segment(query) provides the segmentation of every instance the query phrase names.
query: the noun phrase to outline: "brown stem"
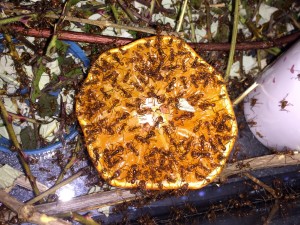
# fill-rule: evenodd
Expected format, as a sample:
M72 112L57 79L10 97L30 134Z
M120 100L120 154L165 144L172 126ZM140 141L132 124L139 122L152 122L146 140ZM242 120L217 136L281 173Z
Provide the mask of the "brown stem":
M207 38L208 42L211 42L212 40L211 26L212 22L210 11L210 9L209 2L206 0L205 0L204 5L205 3L206 18L206 22Z
M13 211L17 213L19 219L29 222L42 225L70 225L72 224L68 222L58 218L47 216L46 214L42 214L36 211L34 206L30 205L24 205L26 204L20 202L16 199L10 196L9 194L2 190L0 190L0 196L1 202Z
M110 205L114 205L119 204L125 201L131 201L141 197L143 197L139 194L133 193L129 190L123 189L116 189L111 191L99 192L86 195L82 196L76 197L67 202L60 202L62 201L40 204L35 206L38 211L47 213L49 215L60 215L75 211L78 212L82 212L103 207Z
M269 186L260 180L250 174L251 173L246 172L248 173L244 173L243 175L250 179L252 181L257 184L263 188L267 191L276 199L279 197L274 189Z
M79 152L81 145L81 140L79 137L76 143L76 145L71 157L68 162L66 166L63 169L57 179L55 183L55 185L56 185L61 182L61 181L66 173L73 165L76 162L77 158L77 153Z
M149 18L146 18L141 15L134 10L135 9L131 10L128 6L127 7L123 0L117 0L119 4L123 9L123 7L127 8L128 12L130 12L131 16L137 21L134 22L138 23L138 22L134 17L134 16L139 19L147 23L149 22ZM130 5L130 6L134 7L131 5Z
M275 215L278 211L280 207L279 205L279 201L280 200L276 199L272 208L266 220L267 221L264 221L263 225L267 225L271 224L271 222Z
M14 146L16 151L18 152L19 158L23 167L25 171L25 173L29 180L35 195L39 195L40 193L35 180L37 179L31 174L30 166L29 166L25 159L25 157L20 144L18 141L11 122L8 119L8 113L2 101L2 99L0 99L0 106L1 114L10 138Z
M99 44L109 44L124 45L134 41L134 39L105 36L92 34L88 34L79 32L65 31L58 31L58 39L63 40L69 40L79 42L83 42ZM265 41L244 42L236 44L236 50L243 50L264 49L271 48L277 46L282 46L289 43L296 41L300 36L300 31L273 40ZM51 31L48 29L42 29L38 30L31 28L25 28L21 26L16 25L12 25L10 30L16 33L20 33L26 36L30 36L43 38L47 38L51 36ZM189 45L198 51L229 51L230 47L230 43L189 43Z
M137 23L138 21L134 16L132 12L123 0L117 0L117 1L121 7L125 12L128 16L132 22Z
M68 178L62 182L49 189L38 196L30 200L26 203L27 205L30 204L30 205L36 203L38 201L39 201L45 197L46 197L50 194L53 193L60 188L76 179L82 175L85 171L86 170L81 170L72 176Z
M71 213L71 215L73 219L74 220L80 222L81 224L88 225L100 225L100 224L94 221L91 217L87 217L77 213Z

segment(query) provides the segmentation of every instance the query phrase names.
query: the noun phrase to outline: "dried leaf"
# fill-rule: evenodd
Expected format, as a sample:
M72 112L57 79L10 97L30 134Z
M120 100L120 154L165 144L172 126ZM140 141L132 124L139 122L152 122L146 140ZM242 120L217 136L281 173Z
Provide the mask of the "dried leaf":
M15 179L16 179L23 174L21 172L6 164L0 168L0 189L8 189L13 187Z

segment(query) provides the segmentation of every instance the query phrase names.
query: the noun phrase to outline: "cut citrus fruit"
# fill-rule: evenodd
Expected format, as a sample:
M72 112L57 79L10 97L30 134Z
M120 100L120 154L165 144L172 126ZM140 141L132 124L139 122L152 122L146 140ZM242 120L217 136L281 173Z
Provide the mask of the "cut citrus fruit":
M77 97L76 107L78 118L84 134L89 155L98 171L111 185L121 187L139 187L145 189L176 189L182 187L193 189L201 188L211 182L220 172L233 146L237 133L237 125L231 103L221 76L190 47L183 40L169 36L156 36L141 39L124 46L110 50L100 55L91 69Z

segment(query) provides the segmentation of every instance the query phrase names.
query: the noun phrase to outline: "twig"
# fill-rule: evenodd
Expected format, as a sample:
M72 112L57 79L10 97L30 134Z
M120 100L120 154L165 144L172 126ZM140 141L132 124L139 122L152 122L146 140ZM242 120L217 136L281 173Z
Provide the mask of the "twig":
M132 22L137 23L138 21L134 16L131 10L128 8L123 0L117 0L117 1L121 7L125 12L128 16Z
M182 7L180 16L178 22L176 29L176 32L179 32L181 28L183 20L184 15L186 10L187 4L187 0L185 0Z
M14 62L14 65L19 76L19 78L21 85L28 86L29 82L29 80L26 74L22 64L21 62L21 58L16 50L16 48L12 40L12 38L9 34L7 28L1 27L0 27L4 32L4 36L8 44L9 52Z
M53 36L52 36L50 41L47 47L45 55L48 57L52 57L50 56L56 51L57 35L57 29L62 22L64 21L64 17L66 13L68 7L69 1L66 1L63 8L60 16L58 20L54 25L54 27Z
M10 196L9 194L2 190L0 190L0 196L1 202L13 211L17 213L18 214L18 218L27 222L29 222L42 225L70 225L72 224L68 222L61 219L49 216L45 214L42 214L36 211L34 206L30 205L24 205L26 204L20 202L16 199Z
M3 25L11 23L20 21L24 19L33 18L35 18L39 15L36 13L30 13L32 14L28 14L19 16L11 17L0 19L0 25Z
M155 4L156 0L151 0L150 8L149 15L149 21L147 22L151 23L152 19L152 16L154 12L155 6Z
M236 162L231 164L227 164L220 175L219 174L219 179L221 182L226 180L229 177L233 175L239 174L250 171L262 169L272 168L290 165L299 165L300 163L300 154L294 154L292 155L288 154L271 154L273 155L269 155L252 158Z
M67 164L63 169L60 174L56 180L55 185L56 185L61 182L61 181L66 173L73 165L76 162L77 158L77 154L80 149L81 143L81 139L79 138L78 137L75 148L73 151L72 155Z
M195 30L195 26L192 19L191 7L190 9L189 5L187 5L187 9L189 21L191 29L191 40L192 42L196 42L197 41L196 39Z
M35 119L26 117L21 115L18 115L10 112L6 112L8 113L8 118L10 118L14 120L15 119L20 120L24 120L31 123L41 124L43 123Z
M159 4L157 4L153 12L155 13L162 12L172 15L173 15L177 12L173 9L169 8L167 9L162 6ZM151 3L153 3L146 0L135 0L138 2L148 7L149 8L151 8ZM155 1L157 0L152 0Z
M280 200L276 199L272 208L267 218L264 222L263 225L268 225L272 222L271 221L279 209L279 201Z
M130 201L143 196L140 195L132 194L130 190L122 189L116 189L116 190L104 192L95 193L75 198L67 202L58 202L48 203L35 206L41 212L46 212L50 215L62 214L67 213L71 211L86 211L103 207L109 205L115 205L125 201ZM275 154L253 158L226 165L219 177L219 178L214 181L219 181L223 182L230 176L243 173L254 170L277 167L300 164L300 154L290 155L282 155ZM241 168L240 165L248 165Z
M70 213L70 215L73 219L74 220L82 224L87 225L100 225L100 224L94 221L91 217L87 217L73 212L74 213Z
M1 97L0 102L0 106L2 118L6 126L7 131L10 138L10 139L14 145L17 149L21 149L21 146L17 139L17 135L16 137L12 124L9 120L9 115L3 103L3 99ZM14 151L14 149L11 150Z
M107 44L124 45L129 43L135 40L135 39L107 36L91 34L87 34L82 32L62 31L58 31L58 40L68 40L78 42L82 42L98 44ZM275 39L266 41L259 41L236 43L236 50L243 50L264 49L271 48L275 46L279 47L292 42L296 41L300 36L300 31L287 35L280 38ZM41 29L25 28L21 26L16 25L12 25L10 31L13 33L20 33L25 36L30 36L42 38L47 38L51 36L51 31L48 29ZM227 51L231 48L229 43L189 43L189 45L197 51Z
M69 16L64 16L64 20L75 22L83 23L97 26L102 27L102 26L106 27L110 27L123 29L135 31L144 32L142 33L156 34L156 30L151 28L146 28L136 27L124 25L116 24L109 21L104 21L92 20L88 19L80 18ZM176 36L180 36L180 34L175 32L170 32L168 33L164 31L163 30L162 35L171 34ZM50 18L56 19L60 17L59 16L52 14L48 14L50 15L45 15L45 17Z
M279 197L276 193L276 191L272 188L266 184L250 174L251 173L245 172L247 173L242 174L251 180L255 183L262 187L263 188L267 191L276 199Z
M116 24L119 24L120 22L118 12L116 8L115 3L114 3L110 5L111 10L113 14L114 18L116 22ZM116 33L117 32L119 34L121 34L121 29L117 29Z
M82 169L75 174L68 178L62 182L54 186L41 194L30 200L25 204L30 205L31 205L35 203L48 196L48 195L53 193L60 188L76 179L82 175L82 174L86 171Z
M132 15L135 20L135 24L136 23L140 22L136 19L135 18L135 17L147 23L149 23L149 18L146 18L138 13L134 10L132 10L127 6L126 5L123 0L117 0L118 2L121 6L123 8L122 6L124 6L127 10L128 13L130 13L131 17ZM130 5L130 6L134 7L131 5ZM129 2L128 4L130 4Z
M211 42L212 40L211 25L212 21L211 19L210 8L208 0L205 0L204 5L205 3L206 17L206 26L207 38L208 42Z
M256 82L255 82L247 89L238 97L234 100L232 104L234 105L232 106L235 106L239 104L243 99L257 87L260 85Z
M122 189L115 189L117 190L110 191L100 192L74 198L67 202L56 202L41 204L35 206L38 211L46 213L50 215L61 215L70 212L84 212L89 210L96 209L106 206L119 204L125 201L130 201L135 200L142 196L133 192L132 194L130 190Z
M228 62L226 71L224 79L227 81L229 77L231 69L233 62L236 47L237 35L238 30L239 14L239 8L240 0L235 0L234 17L233 27L231 41L231 45L230 49Z
M8 120L9 116L5 107L2 101L4 100L1 97L0 99L0 107L3 120L6 126L7 131L12 142L19 156L19 158L23 167L25 171L25 173L29 180L32 187L33 191L35 194L35 195L39 195L40 193L35 180L36 179L32 174L29 166L25 159L24 153L22 152L22 148L19 142L18 141L11 122Z

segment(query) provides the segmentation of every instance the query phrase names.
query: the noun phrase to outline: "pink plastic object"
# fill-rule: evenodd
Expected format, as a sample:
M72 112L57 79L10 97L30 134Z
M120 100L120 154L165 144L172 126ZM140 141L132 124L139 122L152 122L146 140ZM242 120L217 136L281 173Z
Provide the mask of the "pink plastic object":
M300 40L296 44L291 47L288 51L283 54L271 65L264 70L257 82L260 85L254 89L246 98L244 102L244 111L247 122L252 132L261 143L267 147L276 149L277 150L284 150L288 149L295 150L300 150Z

